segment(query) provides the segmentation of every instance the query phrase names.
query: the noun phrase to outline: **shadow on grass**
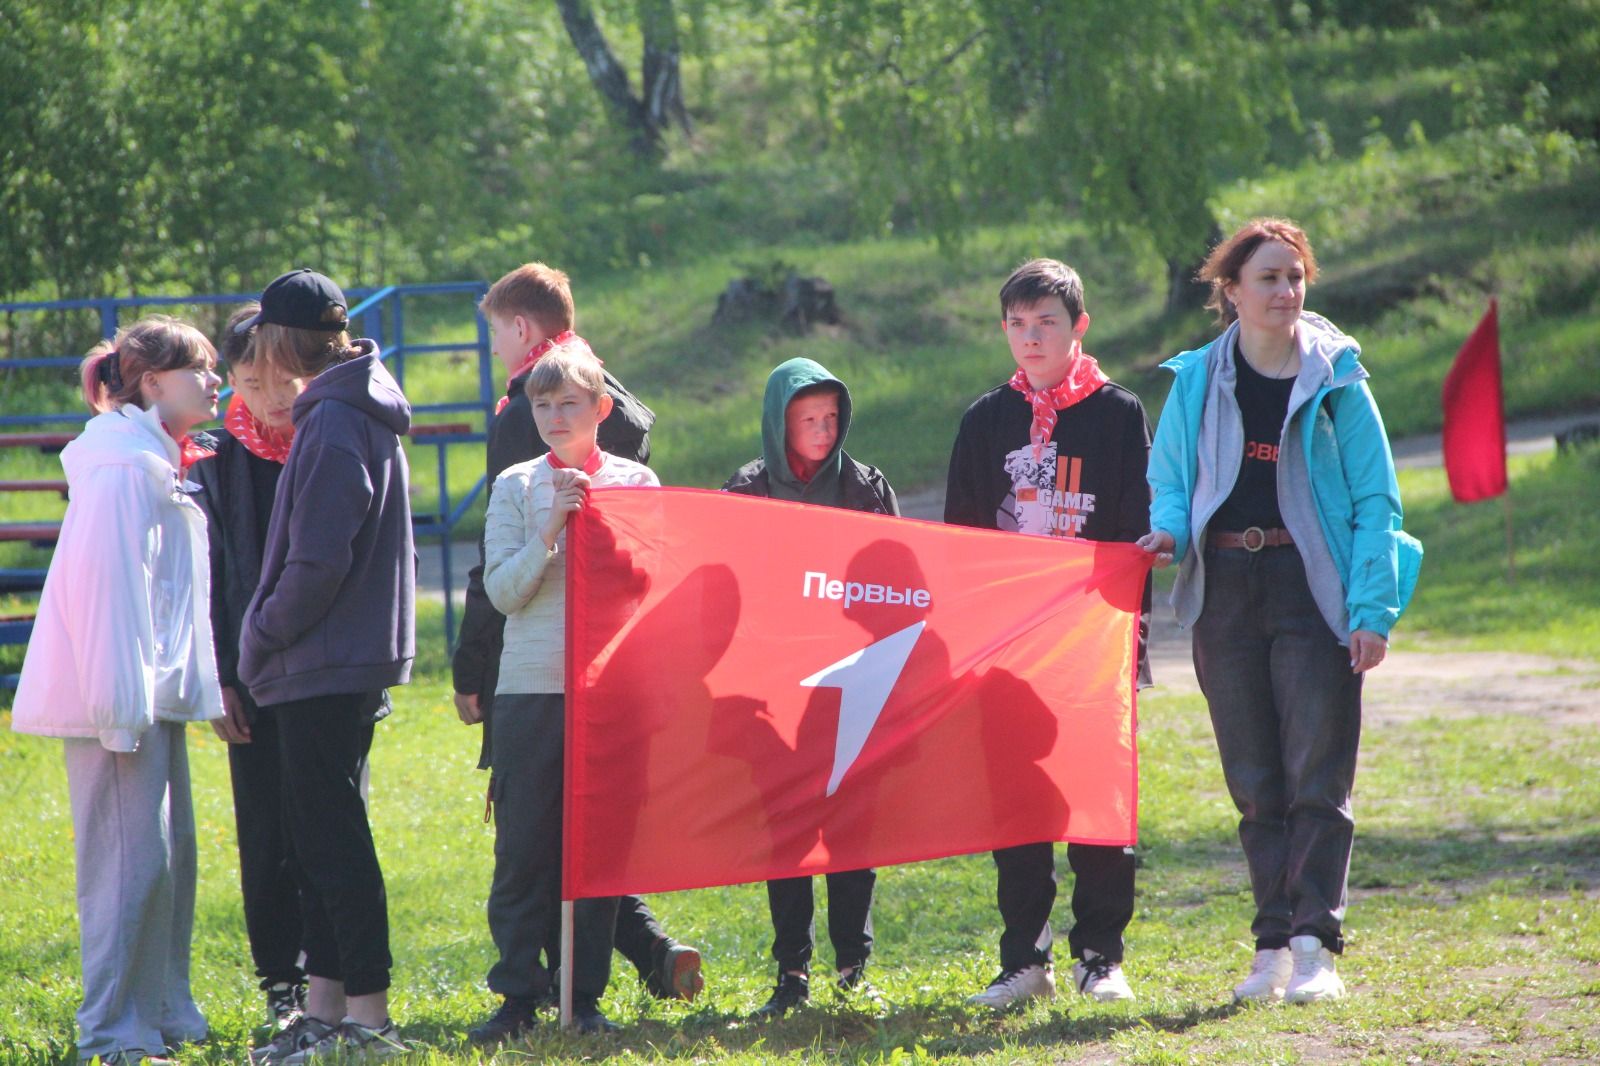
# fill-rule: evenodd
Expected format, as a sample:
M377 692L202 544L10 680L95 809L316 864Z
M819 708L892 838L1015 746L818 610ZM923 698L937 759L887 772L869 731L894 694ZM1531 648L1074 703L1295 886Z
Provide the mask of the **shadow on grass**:
M1492 885L1498 893L1531 895L1600 890L1600 828L1560 830L1508 821L1503 825L1432 831L1363 828L1358 820L1350 877L1352 890L1400 893L1424 906L1439 902L1440 895L1455 897ZM1248 890L1242 854L1231 832L1158 843L1141 850L1141 888L1159 877L1169 890L1153 904L1167 908L1206 906L1216 898ZM1237 884L1220 875L1223 866L1237 866Z
M842 1063L882 1062L896 1049L919 1047L935 1056L987 1054L1009 1047L1100 1043L1126 1030L1182 1033L1198 1025L1230 1016L1240 1008L1230 1004L1166 1013L1099 1013L1082 1017L1029 1018L970 1011L959 1005L892 1009L881 1019L840 1005L804 1009L779 1022L752 1022L743 1015L708 1009L679 1020L644 1019L614 1035L600 1038L562 1035L547 1016L528 1040L502 1048L497 1057L500 1061L544 1061L554 1058L602 1059L640 1055L659 1060L697 1060L713 1054L809 1052ZM407 1039L449 1053L473 1053L457 1028L422 1022L406 1026Z

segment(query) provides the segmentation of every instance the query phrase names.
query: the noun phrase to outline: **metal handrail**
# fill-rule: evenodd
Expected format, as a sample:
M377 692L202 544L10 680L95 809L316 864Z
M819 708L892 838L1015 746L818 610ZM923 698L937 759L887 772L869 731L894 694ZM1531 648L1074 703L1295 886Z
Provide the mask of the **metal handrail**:
M476 341L451 344L406 344L404 302L407 297L461 293L481 294L487 291L485 283L468 281L393 285L346 290L347 296L358 301L348 312L353 323L359 321L361 333L378 343L380 358L393 366L395 378L404 387L406 357L477 351L479 368L477 400L412 405L414 415L482 412L485 426L493 416L497 396L486 320L475 308ZM481 477L456 501L452 501L448 483L448 448L484 444L486 432L433 435L412 440L412 445L436 447L440 505L415 530L424 535L438 535L445 606L445 636L448 647L455 643L455 621L451 567L452 533L487 485L487 478ZM81 298L68 300L0 302L0 313L98 309L102 338L114 337L124 308L241 303L257 298L255 293L204 294ZM0 415L0 426L22 426L41 423L81 423L90 417L85 413L44 412ZM82 356L0 358L0 369L45 369L78 365Z

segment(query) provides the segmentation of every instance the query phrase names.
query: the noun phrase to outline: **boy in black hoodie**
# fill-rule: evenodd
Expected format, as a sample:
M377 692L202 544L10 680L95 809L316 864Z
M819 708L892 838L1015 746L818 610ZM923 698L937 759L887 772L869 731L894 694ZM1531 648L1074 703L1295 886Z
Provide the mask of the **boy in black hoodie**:
M1001 290L1002 323L1017 369L1009 381L978 398L964 414L950 461L945 509L946 523L1048 536L1132 542L1148 532L1149 491L1145 478L1150 442L1148 423L1139 398L1109 380L1080 344L1090 322L1077 272L1056 260L1034 259L1015 270ZM968 1002L999 1009L1054 992L1050 915L1057 890L1052 843L1040 842L995 851L1002 922L1000 975ZM1131 848L1068 843L1068 860L1076 876L1072 903L1076 923L1070 933L1074 985L1080 993L1105 1002L1133 997L1122 971L1123 933L1134 912L1135 859ZM1140 623L1139 685L1150 684L1145 648L1150 602L1148 583Z
M843 449L851 418L850 394L842 382L813 360L796 358L777 366L768 378L763 402L762 457L742 466L723 486L724 491L899 516L896 496L881 471L852 459ZM813 896L810 876L767 881L774 938L772 953L778 964L777 984L767 1002L754 1013L756 1018L779 1018L809 998L809 963L813 950ZM873 943L870 911L876 872L868 869L827 874L830 937L835 953L838 987L844 991L865 989L865 966Z
M508 373L508 385L487 430L486 495L505 468L543 456L550 449L538 434L525 385L539 359L556 345L574 339L575 309L566 273L536 261L522 265L498 279L479 304L491 327L493 354ZM491 720L502 649L505 618L491 603L484 586L483 544L480 539L480 561L469 572L461 631L452 662L455 706L464 725L483 724L479 769L492 768ZM651 996L692 1000L703 985L699 952L668 937L643 899L630 895L620 899L614 947L634 965ZM648 465L654 414L607 371L604 376L613 411L599 426L598 443L603 452ZM494 1015L470 1029L469 1038L478 1045L493 1045L521 1035L531 1023L534 1006L554 1005L553 995L550 1003L533 1005L508 999ZM559 964L559 943L543 945L552 972ZM491 777L491 802L496 784Z

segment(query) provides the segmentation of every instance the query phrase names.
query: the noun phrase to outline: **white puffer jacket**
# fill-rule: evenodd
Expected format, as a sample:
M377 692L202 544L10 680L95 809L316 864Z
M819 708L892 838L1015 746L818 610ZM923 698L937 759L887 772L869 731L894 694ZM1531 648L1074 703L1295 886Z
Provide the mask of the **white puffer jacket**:
M136 750L141 734L157 720L197 721L223 715L210 619L209 558L204 515L179 482L179 449L153 412L128 406L94 417L61 454L71 493L57 548L50 565L13 708L13 728L19 732L66 737L96 737L107 750L123 752Z

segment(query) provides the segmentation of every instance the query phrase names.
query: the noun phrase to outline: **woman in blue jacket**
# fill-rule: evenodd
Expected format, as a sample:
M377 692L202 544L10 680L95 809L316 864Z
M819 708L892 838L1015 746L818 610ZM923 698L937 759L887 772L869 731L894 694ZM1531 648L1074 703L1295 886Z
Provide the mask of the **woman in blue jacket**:
M1230 794L1241 815L1239 831L1256 903L1254 964L1234 998L1311 1002L1342 997L1345 989L1337 973L1353 834L1351 801L1360 728L1362 675L1385 658L1388 634L1414 587L1422 547L1400 529L1402 512L1390 447L1354 340L1302 306L1317 266L1305 233L1287 220L1257 218L1213 250L1199 276L1212 285L1211 306L1226 326L1219 338L1163 364L1176 375L1153 442L1148 476L1153 492L1150 533L1139 542L1161 566L1180 563L1172 597L1180 625L1192 626L1196 674L1207 699Z

